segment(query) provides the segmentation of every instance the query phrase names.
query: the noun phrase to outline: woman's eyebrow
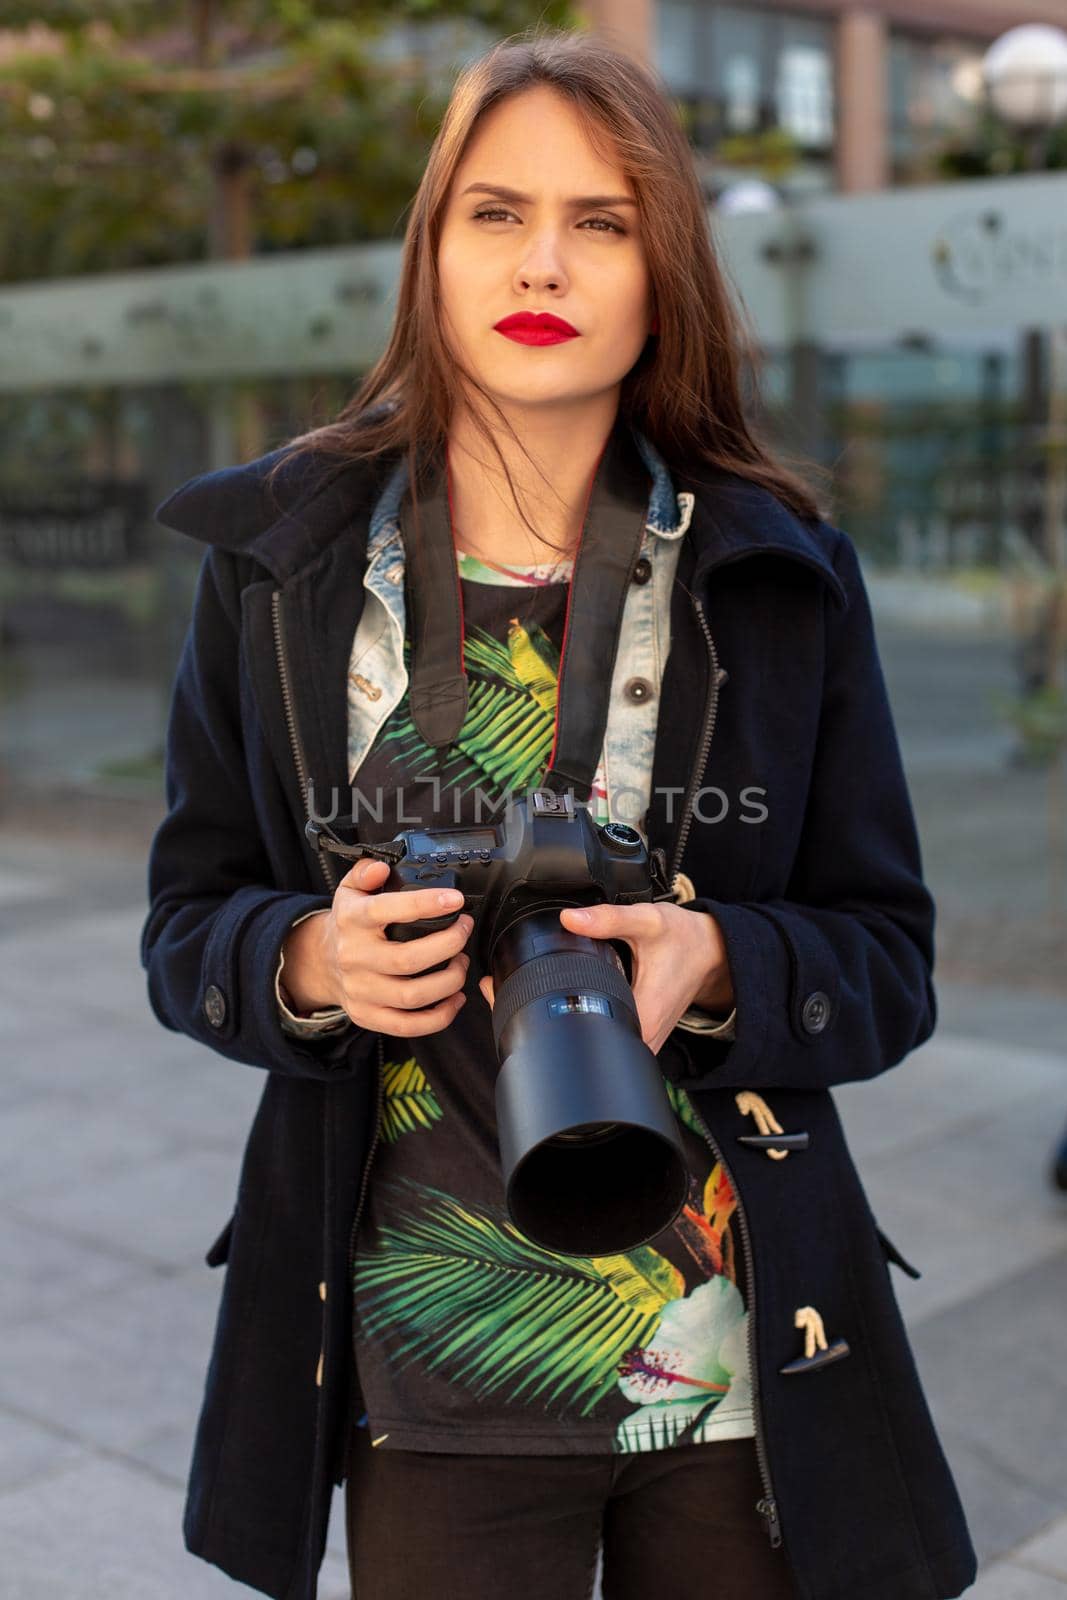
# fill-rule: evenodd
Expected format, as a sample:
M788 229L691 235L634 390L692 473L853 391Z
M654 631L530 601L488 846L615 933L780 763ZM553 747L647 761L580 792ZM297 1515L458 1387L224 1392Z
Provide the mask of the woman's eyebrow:
M473 183L461 192L461 197L476 191L490 194L515 204L535 204L535 198L505 186L482 183ZM564 203L573 208L609 206L636 206L636 200L628 196L619 195L586 196L572 197Z

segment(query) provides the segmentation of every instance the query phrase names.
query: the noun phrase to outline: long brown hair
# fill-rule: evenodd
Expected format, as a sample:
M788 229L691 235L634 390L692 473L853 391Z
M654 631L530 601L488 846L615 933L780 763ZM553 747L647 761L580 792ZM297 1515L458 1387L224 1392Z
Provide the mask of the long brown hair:
M806 520L820 515L814 495L802 479L772 457L744 416L740 376L747 360L750 380L758 368L757 344L727 287L708 228L706 208L690 149L667 90L652 72L597 36L538 25L501 41L459 75L412 204L403 245L396 314L386 348L335 420L289 440L267 478L270 485L294 453L312 452L347 463L391 451L407 452L410 480L417 485L426 456L445 444L454 407L467 381L480 393L530 459L499 407L473 374L461 367L440 331L437 248L452 179L480 117L505 98L538 85L549 85L572 105L592 143L626 172L637 200L659 326L620 385L619 414L645 433L672 470L699 485L699 467L738 475L764 488ZM493 431L473 406L472 423L497 454L519 512L530 527Z

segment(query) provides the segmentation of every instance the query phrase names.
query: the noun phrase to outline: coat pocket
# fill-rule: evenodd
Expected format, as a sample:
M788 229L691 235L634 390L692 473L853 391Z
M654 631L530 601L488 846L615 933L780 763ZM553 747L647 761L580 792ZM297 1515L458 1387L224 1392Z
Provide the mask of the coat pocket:
M214 1267L224 1263L228 1260L231 1235L236 1213L236 1209L206 1253L205 1260L209 1266Z
M876 1231L882 1248L887 1260L892 1261L913 1279L921 1279L922 1273L907 1260L883 1231L876 1223Z

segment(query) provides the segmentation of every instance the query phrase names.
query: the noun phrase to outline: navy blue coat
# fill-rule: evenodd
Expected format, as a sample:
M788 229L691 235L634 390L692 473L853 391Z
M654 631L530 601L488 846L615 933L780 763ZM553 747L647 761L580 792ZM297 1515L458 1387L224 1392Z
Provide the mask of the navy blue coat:
M765 1529L784 1546L801 1600L936 1600L959 1595L975 1578L975 1557L959 1498L929 1414L889 1277L889 1261L914 1272L876 1224L847 1147L831 1092L835 1085L884 1073L932 1034L933 904L922 880L918 840L856 552L845 532L797 518L768 493L727 475L708 488L675 469L675 487L697 495L672 598L672 644L664 675L647 836L696 887L690 906L716 917L725 939L737 1003L736 1039L729 1042L675 1030L659 1056L666 1075L684 1084L732 1178L751 1276L751 1313ZM345 670L361 607L367 521L394 456L333 470L288 464L272 499L262 479L275 454L191 479L157 509L158 520L207 543L174 691L166 745L166 815L152 843L142 953L154 1015L225 1058L263 1071L263 1091L245 1149L233 1212L206 1258L227 1265L189 1479L183 1530L188 1550L278 1600L314 1600L334 1486L344 1482L346 1427L354 1405L348 1248L375 1117L379 1036L356 1026L341 1040L298 1041L280 1029L273 988L279 948L294 917L332 902L332 888L304 834L306 793L347 787ZM720 788L731 802L723 821L682 823L698 785ZM814 1307L826 1335L808 1360L796 1313ZM764 823L738 800L747 785L766 790ZM770 1156L777 1135L794 1136L787 1158ZM779 1125L761 1128L753 1090Z

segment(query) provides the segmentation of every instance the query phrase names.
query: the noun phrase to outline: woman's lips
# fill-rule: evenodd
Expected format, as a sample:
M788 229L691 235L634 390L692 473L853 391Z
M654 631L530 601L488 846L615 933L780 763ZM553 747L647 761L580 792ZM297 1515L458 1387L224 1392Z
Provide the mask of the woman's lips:
M517 342L529 345L548 345L562 342L579 336L578 331L568 322L551 314L520 313L502 319L494 325L496 331Z

